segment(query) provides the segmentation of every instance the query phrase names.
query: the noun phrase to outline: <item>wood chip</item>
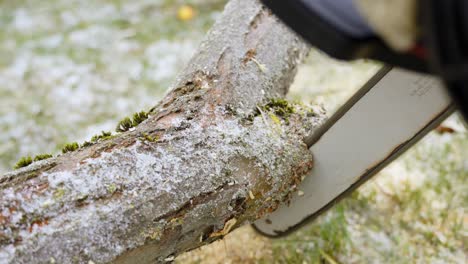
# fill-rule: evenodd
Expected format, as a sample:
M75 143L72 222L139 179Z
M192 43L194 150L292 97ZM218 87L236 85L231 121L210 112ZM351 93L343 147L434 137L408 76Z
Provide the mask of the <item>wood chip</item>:
M226 222L223 229L221 231L215 232L211 234L210 233L210 237L214 237L223 236L227 235L232 229L237 222L237 220L236 218L232 218Z

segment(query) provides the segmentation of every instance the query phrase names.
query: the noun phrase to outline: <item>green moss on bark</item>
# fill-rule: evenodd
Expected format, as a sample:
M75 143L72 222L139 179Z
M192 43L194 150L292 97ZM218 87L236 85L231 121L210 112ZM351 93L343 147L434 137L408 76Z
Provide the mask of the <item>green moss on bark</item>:
M37 161L48 159L53 157L53 155L49 154L38 154L40 155L36 155L33 160L34 162Z
M91 145L92 143L96 143L96 142L110 139L114 137L111 132L106 131L102 131L100 135L96 135L91 138L91 142L86 142L82 145L84 146L87 145Z
M116 128L116 132L125 132L132 128L133 127L133 123L132 121L129 117L125 117L125 118L121 120L118 124Z
M25 167L29 165L33 162L33 160L30 156L26 156L26 157L19 158L21 159L15 164L14 169L17 169Z
M133 114L132 118L126 117L119 122L116 128L116 132L125 132L129 130L134 127L138 126L141 123L147 119L148 119L149 115L147 112L142 111L134 114Z
M76 142L71 142L73 143L69 143L65 145L62 149L62 153L66 153L74 151L78 149L79 149L79 144Z

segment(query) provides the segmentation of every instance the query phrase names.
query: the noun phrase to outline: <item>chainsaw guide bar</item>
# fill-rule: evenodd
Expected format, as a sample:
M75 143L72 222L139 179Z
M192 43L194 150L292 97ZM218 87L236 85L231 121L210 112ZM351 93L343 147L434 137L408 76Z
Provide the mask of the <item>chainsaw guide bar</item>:
M454 112L455 107L440 81L432 76L412 72L396 68L384 67L378 72L350 99L310 138L305 140L314 156L315 163L314 167L302 183L298 186L298 190L293 196L289 204L282 205L274 212L255 222L252 226L260 233L269 237L281 237L289 234L316 218L369 179L412 146Z

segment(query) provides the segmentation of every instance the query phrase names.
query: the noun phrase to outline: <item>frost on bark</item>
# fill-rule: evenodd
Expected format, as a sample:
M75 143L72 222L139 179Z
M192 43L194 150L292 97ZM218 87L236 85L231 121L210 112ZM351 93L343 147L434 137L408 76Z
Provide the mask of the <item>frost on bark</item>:
M282 202L287 202L291 192L312 166L312 157L302 139L322 120L323 114L297 105L292 106L271 99L284 97L295 74L296 67L309 48L254 0L232 0L184 71L179 76L172 90L150 112L150 118L131 131L120 134L115 137L48 160L37 162L27 167L0 177L0 263L85 263L89 262L146 263L169 261L179 254L221 238L234 228L252 221L273 210Z

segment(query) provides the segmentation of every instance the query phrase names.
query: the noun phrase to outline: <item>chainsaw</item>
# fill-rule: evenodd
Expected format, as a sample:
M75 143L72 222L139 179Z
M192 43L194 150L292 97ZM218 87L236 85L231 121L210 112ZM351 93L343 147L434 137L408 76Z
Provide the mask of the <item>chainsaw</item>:
M259 233L269 237L279 237L287 235L313 220L374 176L382 169L416 143L458 109L467 119L468 89L468 70L466 60L462 51L464 36L468 37L468 20L446 14L454 14L454 7L464 8L468 15L468 5L462 0L441 1L437 0L421 1L421 15L424 25L425 39L421 39L414 47L406 51L395 51L376 35L354 5L354 0L263 0L264 4L285 23L311 44L335 58L347 60L362 58L369 58L381 61L392 66L384 66L361 88L346 102L310 137L305 140L314 156L315 166L301 184L289 203L280 206L277 210L252 224ZM446 30L452 26L459 31ZM450 47L449 52L443 47Z

